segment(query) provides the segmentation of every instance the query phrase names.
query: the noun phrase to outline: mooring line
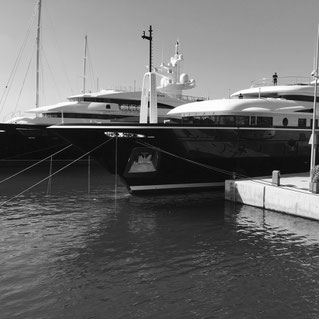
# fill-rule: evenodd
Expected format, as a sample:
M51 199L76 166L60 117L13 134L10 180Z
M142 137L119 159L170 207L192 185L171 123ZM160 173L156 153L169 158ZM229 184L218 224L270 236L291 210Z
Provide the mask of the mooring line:
M56 155L72 146L71 144L62 149L37 162L18 172L0 181L0 184L22 173L30 169L47 160L51 158L51 157Z
M99 145L95 147L88 152L82 155L68 164L63 167L50 175L44 178L38 182L29 187L18 194L12 197L6 201L0 203L0 207L6 204L16 198L20 196L26 192L52 177L65 169L81 159L102 146L107 143L111 141L113 138L112 136L111 138L105 141Z

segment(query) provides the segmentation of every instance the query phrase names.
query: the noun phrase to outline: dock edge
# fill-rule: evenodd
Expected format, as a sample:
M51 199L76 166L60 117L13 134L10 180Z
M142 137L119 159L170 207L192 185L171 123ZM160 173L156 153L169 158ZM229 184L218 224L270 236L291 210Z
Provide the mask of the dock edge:
M319 220L319 196L315 194L298 189L283 186L279 186L263 183L257 180L225 180L225 199L229 201L240 203L265 209L311 219Z

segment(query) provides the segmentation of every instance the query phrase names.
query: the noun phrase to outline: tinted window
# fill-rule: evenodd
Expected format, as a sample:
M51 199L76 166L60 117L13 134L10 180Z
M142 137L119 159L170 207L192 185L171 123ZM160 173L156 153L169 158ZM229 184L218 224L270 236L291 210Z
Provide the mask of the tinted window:
M257 117L257 125L260 126L265 127L269 127L273 125L273 118L271 117Z
M298 121L298 127L306 127L306 119L304 118L299 118Z
M249 124L249 117L247 116L236 116L236 124L239 126L248 126Z

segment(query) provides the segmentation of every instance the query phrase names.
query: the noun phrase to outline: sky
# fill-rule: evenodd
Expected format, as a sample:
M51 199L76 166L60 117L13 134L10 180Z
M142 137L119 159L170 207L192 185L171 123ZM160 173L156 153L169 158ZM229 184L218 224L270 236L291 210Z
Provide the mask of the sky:
M141 38L143 31L148 31L150 24L153 29L153 60L155 66L168 62L174 51L175 41L180 41L180 51L184 58L182 71L197 82L196 89L183 92L188 95L208 97L212 99L228 97L230 93L249 87L252 81L271 76L276 71L280 77L289 76L302 76L309 77L314 67L314 59L319 19L319 0L133 0L42 0L40 105L49 105L66 100L68 96L81 93L83 88L84 40L87 34L88 40L87 79L86 88L93 91L110 88L140 88L144 73L147 72L149 43ZM0 18L1 63L0 82L0 121L6 120L35 106L35 66L36 18L31 26L30 22L34 16L37 0L0 0L1 5Z

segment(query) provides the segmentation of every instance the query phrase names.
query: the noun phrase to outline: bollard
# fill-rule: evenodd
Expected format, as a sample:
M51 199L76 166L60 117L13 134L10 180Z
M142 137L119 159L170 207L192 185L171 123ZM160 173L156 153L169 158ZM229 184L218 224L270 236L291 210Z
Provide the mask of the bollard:
M272 173L272 183L277 186L280 186L280 171L278 170L274 170Z
M318 194L319 192L319 165L316 165L311 171L311 178L309 186L309 191L315 194Z

